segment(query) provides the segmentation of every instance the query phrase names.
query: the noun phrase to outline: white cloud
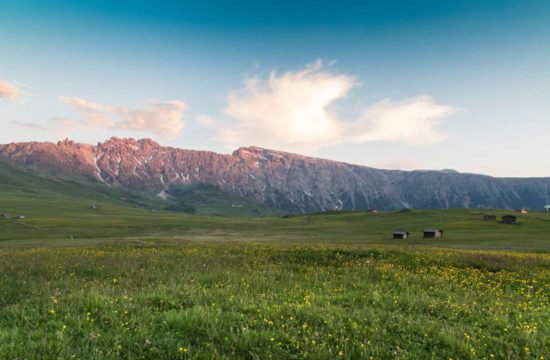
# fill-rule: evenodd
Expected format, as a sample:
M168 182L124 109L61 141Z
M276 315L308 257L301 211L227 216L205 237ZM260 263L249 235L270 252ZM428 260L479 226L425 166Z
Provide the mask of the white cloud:
M62 127L65 128L77 127L82 125L82 123L78 121L66 118L60 117L55 117L50 120L57 125Z
M255 144L269 147L292 146L315 146L319 144L332 143L334 139L342 136L342 126L329 108L335 101L345 97L352 88L356 85L356 81L353 77L345 75L335 75L323 69L320 61L297 72L287 72L280 75L272 71L266 80L256 77L246 79L244 86L240 91L230 93L228 97L228 105L224 113L236 121L221 132L220 137L224 143L234 145Z
M267 147L306 151L342 143L358 143L378 141L398 141L415 144L425 144L445 140L445 135L436 130L440 120L458 111L453 107L439 104L426 95L398 101L385 100L363 108L362 115L352 119L342 119L334 110L334 106L338 101L346 98L351 90L359 85L357 80L352 76L334 73L319 61L298 71L291 71L279 74L273 71L267 78L251 77L246 79L242 88L229 94L227 107L223 113L231 119L219 132L219 139L228 146L256 145Z
M6 81L4 81L0 80L0 99L9 100L14 100L19 96L20 92L20 90L13 84Z
M60 100L80 111L85 117L83 124L88 126L112 129L119 129L143 131L147 131L164 136L169 137L175 136L181 132L185 125L183 118L184 113L188 107L184 102L179 100L159 101L151 101L146 104L140 109L129 109L128 107L104 105L76 97L61 97Z
M60 97L60 100L67 104L84 111L101 111L104 107L101 105L81 98L75 97Z
M26 128L30 129L41 130L49 130L48 128L42 125L36 123L30 122L26 122L15 120L11 122L12 124L17 126Z
M366 109L362 117L350 126L350 138L353 142L388 141L400 141L412 144L427 144L439 142L445 140L447 136L439 132L436 128L440 120L455 113L459 110L457 108L436 103L430 96L420 96L397 102L387 99L372 105Z

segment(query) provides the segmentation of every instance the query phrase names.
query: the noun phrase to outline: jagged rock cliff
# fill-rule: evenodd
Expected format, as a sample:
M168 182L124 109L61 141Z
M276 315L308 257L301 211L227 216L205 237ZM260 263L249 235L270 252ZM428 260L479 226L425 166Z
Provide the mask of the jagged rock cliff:
M260 203L266 206L290 212L302 212L344 209L457 208L465 207L506 208L528 207L541 209L547 202L550 189L550 178L528 178L524 179L498 178L472 174L464 174L448 171L414 171L410 172L382 170L254 147L239 148L231 155L163 147L151 140L118 139L113 137L107 141L96 145L79 144L69 140L61 141L56 144L35 142L0 145L0 156L42 172L62 172L68 174L81 174L94 178L108 186L122 187L130 190L168 196L173 187L200 184L213 186L220 190Z

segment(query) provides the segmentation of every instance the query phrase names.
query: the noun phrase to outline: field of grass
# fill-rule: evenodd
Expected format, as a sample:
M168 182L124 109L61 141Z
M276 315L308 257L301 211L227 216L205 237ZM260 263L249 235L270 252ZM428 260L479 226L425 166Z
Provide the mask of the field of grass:
M17 246L42 244L47 245L59 244L64 245L108 239L133 238L156 238L189 239L215 241L258 241L313 243L350 243L383 245L404 244L454 248L535 251L550 251L550 214L542 212L519 216L519 225L509 225L496 222L481 221L482 210L448 210L418 211L374 214L359 212L301 215L289 217L224 217L196 216L179 213L145 209L137 209L101 203L99 209L89 209L89 201L61 203L42 202L33 197L27 200L22 196L11 195L0 198L0 211L7 211L13 214L23 214L27 217L22 220L0 220L0 246ZM441 239L422 239L422 230L428 227L445 229L445 236ZM400 242L391 239L391 233L395 228L411 232L411 238ZM499 217L507 211L498 211Z
M110 189L90 187L80 190L80 183L53 179L38 179L32 173L0 172L0 212L25 215L25 219L0 220L0 359L207 359L212 358L291 359L550 359L550 213L520 214L518 226L480 220L488 210L444 210L383 213L343 212L293 216L247 217L198 216L165 211L155 199L139 198ZM445 229L444 239L422 239L421 231L428 226ZM391 240L391 232L398 229L412 232L409 240ZM499 217L509 211L496 211Z
M40 248L1 248L0 253L0 359L47 359L188 359L195 358L302 359L427 359L548 359L550 344L550 258L549 254L430 249L421 247L369 246L358 244L302 244L207 242L150 239L109 241L91 246Z

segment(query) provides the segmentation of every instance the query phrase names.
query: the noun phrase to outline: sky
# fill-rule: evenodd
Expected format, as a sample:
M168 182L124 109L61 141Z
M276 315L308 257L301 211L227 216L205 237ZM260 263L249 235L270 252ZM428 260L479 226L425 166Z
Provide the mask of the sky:
M65 138L93 144L111 137L152 138L162 145L228 153L242 146L258 146L380 168L399 169L447 169L498 176L550 176L550 25L550 2L543 0L453 0L227 1L25 0L0 2L0 143L27 141L57 141Z

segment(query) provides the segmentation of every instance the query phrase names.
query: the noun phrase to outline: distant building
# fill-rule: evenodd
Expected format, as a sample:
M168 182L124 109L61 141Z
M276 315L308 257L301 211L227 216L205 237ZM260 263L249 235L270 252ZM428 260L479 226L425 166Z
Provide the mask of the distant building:
M12 218L11 214L5 213L1 214L0 213L0 217L4 219L10 219Z
M529 213L529 209L525 208L521 208L523 209L518 209L517 211L522 214L527 214Z
M442 238L443 236L444 230L440 229L425 229L423 233L423 237L426 238Z
M482 217L484 221L496 221L497 219L496 215L484 214Z
M407 239L410 235L410 233L405 231L394 231L393 234L393 239Z
M509 224L516 224L518 223L517 218L516 216L512 215L504 215L502 218L502 223Z
M378 209L372 208L370 209L368 209L367 212L373 213L377 213L379 212Z
M14 217L17 219L25 219L25 216L23 215L18 215Z
M544 208L546 212L550 212L550 205L546 205Z

